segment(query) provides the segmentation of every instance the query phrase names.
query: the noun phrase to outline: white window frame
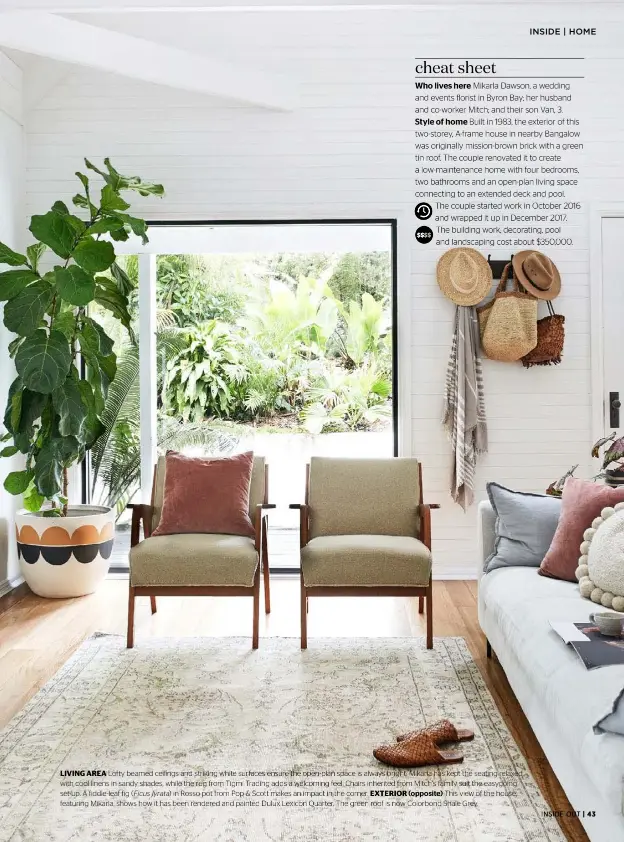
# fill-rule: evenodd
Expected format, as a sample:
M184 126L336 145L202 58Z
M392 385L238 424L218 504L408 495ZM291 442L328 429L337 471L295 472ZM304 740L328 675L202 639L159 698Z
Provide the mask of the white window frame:
M376 220L396 223L396 242L392 243L397 269L396 309L397 361L398 368L397 381L398 390L397 411L397 447L399 456L411 456L412 408L411 319L411 247L413 232L413 219L405 211L389 213L370 208L359 209L356 216L319 215L318 221L312 218L287 220L272 219L252 221L254 225L290 225L299 222L303 225L344 224L362 225L371 224ZM184 253L185 249L175 252L170 247L164 250L156 231L167 229L167 223L160 222L152 228L150 241L146 246L134 240L115 244L117 254L137 254L139 259L139 317L140 405L141 502L150 501L157 440L156 333L156 255L166 253ZM193 220L171 220L173 228L209 226L209 222ZM242 226L250 220L228 220L234 228Z

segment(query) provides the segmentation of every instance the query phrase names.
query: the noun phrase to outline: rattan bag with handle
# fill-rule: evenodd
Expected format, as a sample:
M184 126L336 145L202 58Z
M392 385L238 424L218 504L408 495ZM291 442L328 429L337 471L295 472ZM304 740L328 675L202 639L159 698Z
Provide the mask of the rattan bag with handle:
M557 364L561 363L565 334L565 317L555 313L551 301L546 301L550 314L537 322L537 331L538 337L536 347L522 358L522 365L527 368L537 365L546 365Z
M525 292L521 291L510 264L506 264L493 300L477 310L483 352L489 359L507 362L518 361L537 346L537 300ZM513 288L510 292L506 290L510 270L513 278Z

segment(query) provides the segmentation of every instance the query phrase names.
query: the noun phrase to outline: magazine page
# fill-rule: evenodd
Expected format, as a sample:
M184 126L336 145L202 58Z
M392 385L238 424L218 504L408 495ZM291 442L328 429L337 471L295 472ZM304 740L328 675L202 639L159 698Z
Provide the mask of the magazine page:
M622 350L624 207L624 3L313 0L0 0L0 842L365 842L604 842L623 838L622 640L597 644L594 630L567 636L583 664L551 630L552 618L586 618L593 609L624 611L621 551L624 528L624 368ZM613 711L608 732L593 734L601 711Z
M572 641L572 645L586 667L591 670L599 667L624 664L624 642L621 637L610 638L602 634L596 625L590 623L574 624L590 640L586 641Z

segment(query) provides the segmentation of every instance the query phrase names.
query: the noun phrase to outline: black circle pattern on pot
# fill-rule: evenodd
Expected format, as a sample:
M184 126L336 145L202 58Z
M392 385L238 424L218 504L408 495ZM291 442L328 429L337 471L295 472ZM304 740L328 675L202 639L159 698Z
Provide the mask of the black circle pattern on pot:
M77 561L83 564L93 562L99 553L106 561L111 555L114 541L111 539L100 544L94 544L71 546L42 546L17 543L18 557L22 557L27 564L35 564L41 555L45 561L52 565L58 566L66 563L73 554Z

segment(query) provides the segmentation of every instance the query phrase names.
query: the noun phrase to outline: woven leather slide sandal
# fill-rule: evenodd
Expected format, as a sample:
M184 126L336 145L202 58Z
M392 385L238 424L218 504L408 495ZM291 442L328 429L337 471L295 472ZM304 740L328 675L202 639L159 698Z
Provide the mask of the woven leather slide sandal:
M430 736L424 733L420 733L412 739L391 745L380 746L373 751L373 756L379 761L387 765L397 767L414 767L432 765L439 765L463 762L464 757L459 751L443 750L438 747Z
M458 729L447 719L442 719L432 725L397 736L397 742L402 742L413 738L422 733L428 734L433 740L437 744L449 742L462 742L474 740L474 732L468 729Z

